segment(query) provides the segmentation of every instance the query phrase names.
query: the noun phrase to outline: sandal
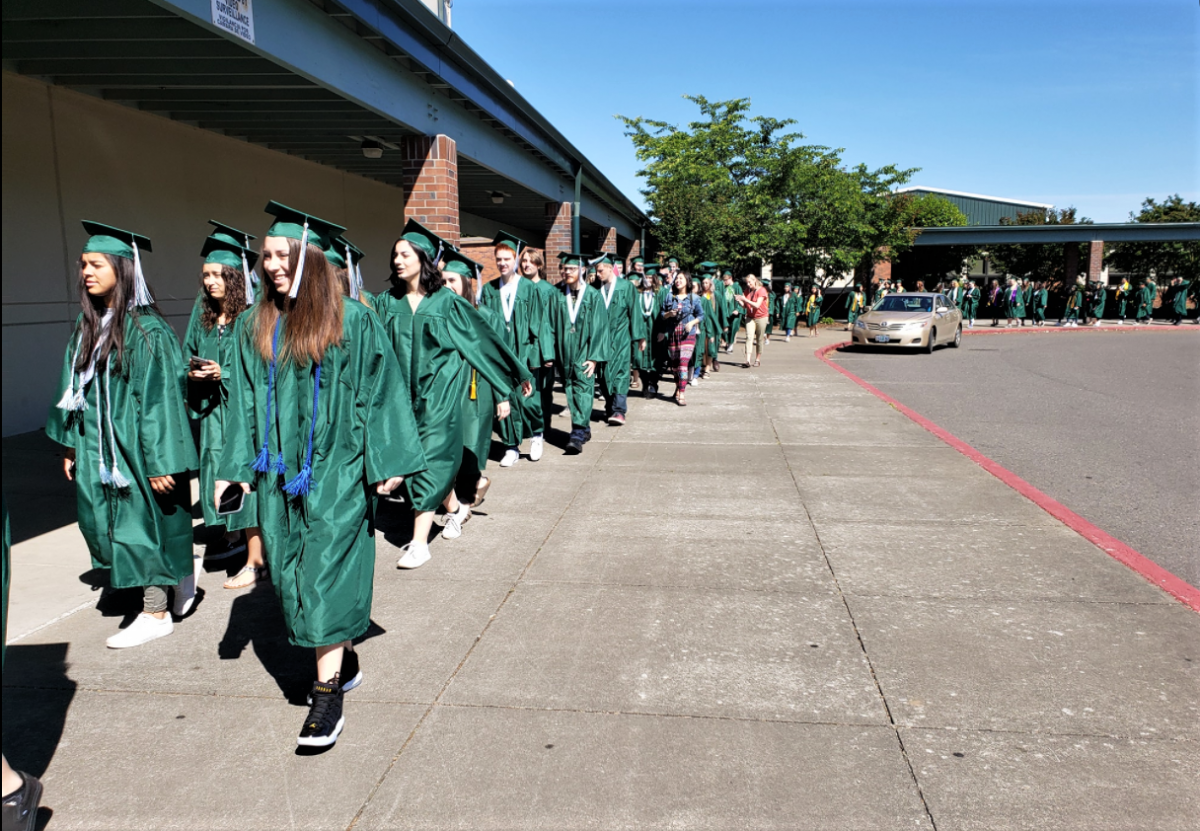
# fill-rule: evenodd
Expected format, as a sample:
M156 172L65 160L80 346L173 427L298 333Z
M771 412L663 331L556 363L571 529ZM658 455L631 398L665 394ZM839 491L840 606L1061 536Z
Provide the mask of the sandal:
M760 361L756 360L754 363L754 367L760 367Z
M223 588L231 590L239 590L253 587L266 570L266 566L256 566L245 565L234 575L225 582ZM248 573L254 578L248 582L238 582Z

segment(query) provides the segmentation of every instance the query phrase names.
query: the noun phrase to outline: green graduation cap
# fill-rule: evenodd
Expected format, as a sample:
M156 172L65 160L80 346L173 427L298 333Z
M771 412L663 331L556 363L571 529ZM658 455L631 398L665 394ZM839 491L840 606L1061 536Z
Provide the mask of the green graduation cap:
M649 275L653 275L657 273L662 267L659 263L644 263L644 273Z
M134 296L131 300L131 306L151 306L154 301L146 283L140 260L140 251L152 251L150 239L144 236L93 221L83 220L82 225L89 238L83 248L82 253L96 253L120 257L133 260L135 268Z
M588 257L583 254L575 252L560 252L558 256L561 266L570 266L581 267L585 266L588 261Z
M363 284L363 280L359 264L365 255L360 249L343 236L339 236L335 242L335 249L344 253L344 258L348 275L350 297L356 300L360 299Z
M439 236L422 225L414 219L409 219L402 232L401 238L420 249L436 264L448 246Z
M214 263L248 272L258 260L258 253L222 238L224 236L215 234L206 238L202 247L201 254L205 259L205 264Z
M589 265L594 266L605 263L610 265L614 264L614 260L613 256L606 252L600 252L596 257L589 259Z
M264 211L277 218L265 235L299 240L303 249L310 243L325 251L329 251L333 239L345 230L343 227L287 206L275 201L270 201ZM289 297L293 299L297 296L302 279L306 257L302 255L299 259L289 292Z
M347 262L335 241L331 241L330 246L323 249L327 260L334 267L340 269L347 269Z
M482 273L484 266L468 257L458 250L448 250L443 254L444 271L457 274L463 277L478 279Z
M210 235L211 237L236 244L247 249L251 248L251 243L256 237L243 231L224 224L210 218L207 223L213 226L215 230Z
M734 275L731 269L725 268L721 273L723 278L725 276L733 277Z
M513 250L515 254L519 256L522 250L529 246L524 241L515 236L504 231L500 231L493 241L493 247L495 247L503 245Z
M680 260L676 257L672 256L667 258L667 265L673 264L678 265Z
M636 256L631 258L629 262L632 265L639 263L643 263L644 265L645 259L641 256Z
M251 241L257 238L253 235L211 219L207 222L215 228L208 238L236 245L240 250L245 252L247 256L242 258L241 266L246 282L245 288L247 303L251 304L255 303L255 292L259 282L258 275L252 270L259 256L251 249ZM208 256L207 252L202 252L202 256Z
M719 267L717 263L710 261L706 261L698 264L698 269L703 273L715 273Z

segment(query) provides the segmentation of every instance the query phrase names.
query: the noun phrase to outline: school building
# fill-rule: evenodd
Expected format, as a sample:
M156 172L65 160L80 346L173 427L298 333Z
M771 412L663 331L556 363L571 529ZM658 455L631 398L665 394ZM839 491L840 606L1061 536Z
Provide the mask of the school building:
M364 250L363 272L370 289L385 287L392 245L407 218L415 218L485 263L491 259L487 241L504 229L545 250L552 270L558 251L574 249L636 256L644 247L648 218L539 112L451 30L448 0L6 0L3 4L3 435L38 430L55 399L64 349L78 310L77 257L85 238L79 220L91 219L146 234L154 244L143 265L164 313L178 331L184 326L198 290L199 251L211 218L261 236L269 221L262 209L273 198L346 226L348 238Z

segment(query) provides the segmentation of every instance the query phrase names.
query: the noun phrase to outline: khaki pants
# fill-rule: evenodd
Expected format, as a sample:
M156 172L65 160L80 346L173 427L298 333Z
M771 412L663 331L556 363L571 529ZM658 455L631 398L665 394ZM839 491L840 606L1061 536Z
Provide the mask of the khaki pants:
M769 318L764 317L756 319L751 318L746 320L746 363L753 366L757 357L762 356L766 331Z

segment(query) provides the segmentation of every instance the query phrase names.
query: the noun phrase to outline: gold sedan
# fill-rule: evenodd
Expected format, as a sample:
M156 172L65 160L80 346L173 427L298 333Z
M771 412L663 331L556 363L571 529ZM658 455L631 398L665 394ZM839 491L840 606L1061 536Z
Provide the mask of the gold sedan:
M918 348L930 354L937 345L947 344L955 348L960 345L962 336L962 314L945 295L933 293L892 293L877 301L873 307L856 320L852 330L852 343L856 346L882 346Z

